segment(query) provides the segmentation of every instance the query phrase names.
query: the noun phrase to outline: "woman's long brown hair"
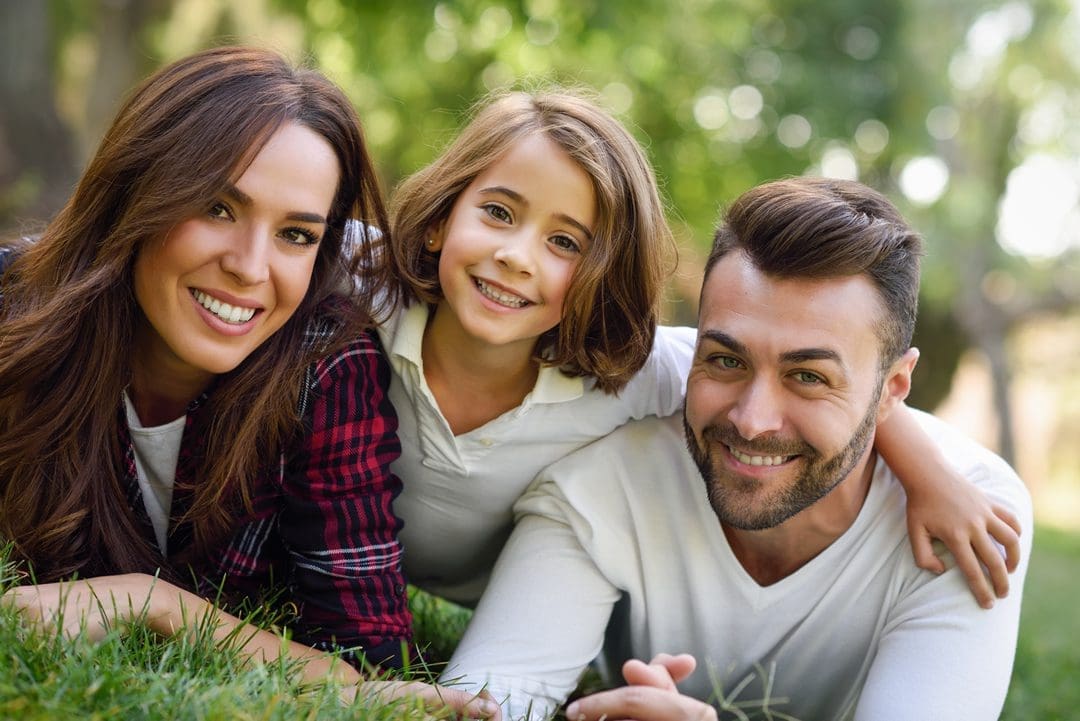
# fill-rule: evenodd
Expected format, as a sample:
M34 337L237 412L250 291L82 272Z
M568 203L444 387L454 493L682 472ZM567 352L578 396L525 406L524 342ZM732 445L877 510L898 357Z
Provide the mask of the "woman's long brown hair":
M159 555L139 531L125 496L123 479L126 448L121 448L122 392L130 382L134 332L141 317L132 289L132 264L142 244L163 238L175 224L205 211L228 184L235 181L278 127L290 121L302 124L325 138L337 154L341 175L307 295L293 317L236 369L219 377L204 410L212 419L196 475L193 504L187 517L194 527L193 557L203 556L229 532L238 504L248 506L252 480L261 462L273 458L298 427L297 398L306 365L367 327L378 312L373 299L392 305L400 293L378 244L385 242L388 225L382 197L354 108L337 87L316 71L295 68L271 51L235 47L206 50L171 64L144 81L124 104L69 200L36 242L23 245L0 285L0 537L13 542L17 558L30 562L39 581L116 572L149 571L163 565ZM307 323L329 306L337 332L330 344L314 348L303 339ZM342 244L349 219L361 220L361 242ZM355 296L357 286L365 291L350 302L326 303L334 295ZM182 570L165 568L170 577L184 576Z

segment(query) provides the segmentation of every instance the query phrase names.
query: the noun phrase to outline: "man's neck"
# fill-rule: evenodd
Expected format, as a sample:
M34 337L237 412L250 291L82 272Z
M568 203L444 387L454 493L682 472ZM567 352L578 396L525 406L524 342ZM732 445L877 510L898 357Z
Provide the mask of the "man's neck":
M869 447L867 454L850 474L822 499L773 528L751 531L738 529L726 524L721 524L732 551L747 573L761 586L769 586L796 572L841 536L854 522L862 508L869 490L876 461L876 454Z

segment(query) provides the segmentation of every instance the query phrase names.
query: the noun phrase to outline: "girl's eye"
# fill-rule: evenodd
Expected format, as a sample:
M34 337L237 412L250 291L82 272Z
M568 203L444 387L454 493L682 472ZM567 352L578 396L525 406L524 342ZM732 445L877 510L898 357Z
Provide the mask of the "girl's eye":
M493 203L489 203L483 206L486 213L493 218L501 222L507 223L511 222L512 217L509 211L501 205Z
M281 231L281 235L288 243L296 245L316 245L321 239L318 235L308 229L296 227L297 228L286 228Z
M557 235L550 238L549 242L562 250L571 252L576 254L581 252L580 244L573 238L567 235Z
M207 214L211 217L226 220L232 220L234 219L230 209L227 205L221 202L216 202L208 209Z

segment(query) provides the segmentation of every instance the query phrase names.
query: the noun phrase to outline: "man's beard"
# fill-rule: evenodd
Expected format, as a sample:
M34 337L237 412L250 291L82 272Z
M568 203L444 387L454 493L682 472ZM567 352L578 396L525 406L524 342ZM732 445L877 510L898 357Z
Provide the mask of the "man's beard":
M742 530L761 530L777 526L825 496L852 472L869 443L876 425L877 409L881 393L879 383L879 390L863 418L844 447L831 457L823 458L818 450L801 440L763 439L747 442L731 424L706 426L702 431L705 447L701 446L687 420L684 403L683 422L688 449L703 478L710 503L721 522ZM733 446L744 452L755 454L785 456L800 455L803 469L791 484L761 499L756 509L750 501L762 485L761 481L728 472L723 480L718 479L717 464L712 463L709 450L710 446L720 453L727 453L727 446Z

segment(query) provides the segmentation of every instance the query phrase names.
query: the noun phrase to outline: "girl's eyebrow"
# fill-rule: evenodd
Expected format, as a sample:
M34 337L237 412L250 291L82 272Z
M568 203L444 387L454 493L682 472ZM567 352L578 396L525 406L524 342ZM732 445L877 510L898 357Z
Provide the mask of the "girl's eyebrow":
M327 225L327 221L325 217L316 213L293 211L286 214L285 219L306 223ZM255 202L252 198L237 187L229 182L224 189L224 194L241 206L249 207Z
M506 196L518 203L524 206L528 206L529 202L525 197L516 191L504 186L492 186L483 188L476 191L481 194L501 194ZM592 241L593 237L592 233L586 226L569 215L562 213L558 213L554 216L562 221L575 227L584 235L587 240Z

